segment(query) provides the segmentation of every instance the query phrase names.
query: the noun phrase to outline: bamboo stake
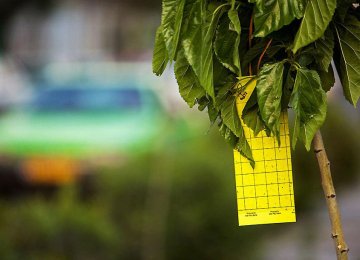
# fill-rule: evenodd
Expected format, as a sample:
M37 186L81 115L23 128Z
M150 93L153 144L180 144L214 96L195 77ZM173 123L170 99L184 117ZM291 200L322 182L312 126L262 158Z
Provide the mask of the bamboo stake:
M322 182L322 186L325 196L327 204L332 230L331 236L335 244L335 247L338 260L348 260L348 253L349 249L345 241L341 221L340 212L337 203L335 190L333 184L330 167L330 163L327 156L324 145L321 133L319 130L315 135L313 142L313 146L317 159L319 165L321 178Z

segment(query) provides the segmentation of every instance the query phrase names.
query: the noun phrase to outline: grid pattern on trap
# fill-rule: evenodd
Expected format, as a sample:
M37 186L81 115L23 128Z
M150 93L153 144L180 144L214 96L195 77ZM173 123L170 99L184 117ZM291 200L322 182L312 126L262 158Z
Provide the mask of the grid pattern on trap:
M280 134L280 147L276 138L272 136L268 137L265 131L261 131L255 138L253 131L243 124L246 137L252 150L254 159L256 164L254 170L251 166L247 158L243 157L238 151L234 152L237 198L239 221L240 225L266 224L271 223L292 222L296 222L295 213L293 185L290 142L288 124L287 112L281 113Z

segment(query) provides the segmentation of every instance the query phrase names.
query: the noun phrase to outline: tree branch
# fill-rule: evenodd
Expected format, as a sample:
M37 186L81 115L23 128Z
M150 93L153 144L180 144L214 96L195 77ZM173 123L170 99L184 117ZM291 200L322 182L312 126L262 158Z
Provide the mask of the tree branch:
M313 142L313 146L317 159L319 165L321 178L322 182L322 186L325 196L327 204L330 220L332 228L332 232L331 236L334 242L338 260L348 260L348 253L349 249L345 241L341 221L340 212L337 203L335 190L333 184L330 167L330 163L327 156L324 145L321 133L319 130L315 135Z

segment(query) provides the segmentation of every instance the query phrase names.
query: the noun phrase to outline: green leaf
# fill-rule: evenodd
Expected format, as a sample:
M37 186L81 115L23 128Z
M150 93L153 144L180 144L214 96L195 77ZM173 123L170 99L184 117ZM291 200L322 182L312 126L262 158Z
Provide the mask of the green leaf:
M225 125L231 129L235 134L237 136L240 138L244 138L244 134L239 115L238 114L236 103L236 98L235 96L230 94L225 99L220 109L221 111L221 116L223 120Z
M224 124L221 122L219 125L219 131L220 133L224 138L227 143L231 145L231 147L235 148L238 142L239 142L239 138Z
M223 8L219 7L219 8L215 10L212 16L211 22L205 28L206 33L204 38L203 43L201 50L201 63L200 80L201 84L210 96L215 99L214 83L213 74L213 40L219 20L223 13Z
M241 27L238 10L232 9L228 11L228 16L230 20L231 21L229 26L230 30L234 31L238 34L237 35L234 46L234 51L232 52L232 56L234 65L237 69L238 70L236 74L239 76L241 76L240 66L239 49L241 33Z
M292 50L294 54L301 48L313 42L318 39L323 35L331 20L334 14L336 7L336 0L308 0L303 18L299 29L295 37L295 38Z
M344 90L344 94L347 100L352 104L356 106L360 96L360 61L359 63L360 55L360 22L353 16L350 15L345 18L345 23L336 23L335 28L337 37L338 45L337 43L338 55L336 55L340 57L335 58L335 62L342 84Z
M193 68L196 75L200 78L201 70L201 53L203 37L203 17L206 13L205 12L205 7L202 1L197 1L192 4L189 14L187 18L186 32L184 34L182 42L183 47L185 55L188 61Z
M315 48L317 52L317 56L315 60L318 64L322 70L327 72L333 57L334 45L334 36L331 30L328 28L325 32L324 36L317 40L314 44L315 44Z
M241 31L240 26L240 22L238 16L237 11L233 10L230 10L227 17L224 16L220 21L217 31L214 46L214 50L216 55L218 59L222 64L224 66L229 69L236 74L240 76L240 64L239 53L240 35ZM236 30L230 30L231 26Z
M287 68L287 74L286 72L284 73L286 76L285 81L283 85L282 97L281 104L281 110L287 110L289 106L289 103L292 92L294 85L294 83L295 81L293 76L294 72L291 67L289 68Z
M266 52L267 56L270 58L274 58L274 56L278 54L283 48L283 50L285 49L284 46L280 45L276 45L272 44L268 49Z
M257 106L253 106L252 108L247 111L247 113L243 113L242 119L243 117L243 122L250 128L254 131L254 135L257 136L261 131L265 129L265 125L262 119L261 119L259 107Z
M242 155L248 159L250 164L253 167L251 168L255 168L255 162L253 157L251 148L250 148L249 144L245 138L243 139L239 138L239 140L237 144L236 143L236 148L240 153Z
M343 22L344 22L345 18L349 8L352 6L353 2L354 1L343 0L342 1L338 1L338 6L336 10L335 14L340 21Z
M245 156L250 160L254 161L253 160L251 149L246 139L243 127L240 120L240 117L237 110L236 101L236 97L233 95L228 95L222 105L220 109L221 115L223 122L239 139L239 141L237 145L237 149Z
M175 64L175 74L179 87L180 94L182 97L190 107L193 107L198 99L205 95L205 91L203 89L200 85L199 81L190 65L187 60L182 50L178 52L177 60Z
M290 1L289 4L291 8L292 12L297 19L299 19L303 17L307 0L296 0L294 1Z
M219 109L221 108L223 104L227 99L228 95L235 94L234 91L234 87L236 83L231 75L227 76L229 77L224 78L223 82L219 83L222 85L219 85L219 90L216 95L215 104L215 106Z
M214 103L213 102L209 102L208 107L207 105L208 111L207 110L209 118L211 124L214 124L218 117L219 117L219 113L220 113L214 105Z
M335 82L335 77L333 69L331 65L332 64L330 64L327 72L322 70L318 70L318 73L320 77L322 87L325 92L327 92L334 86Z
M162 25L164 38L166 47L168 51L170 60L174 60L177 50L181 28L183 17L183 12L185 4L185 0L162 0L162 19L161 23Z
M259 107L261 116L264 121L266 125L277 138L280 139L280 124L281 102L282 93L283 79L284 63L282 62L271 64L265 64L260 71L258 77L256 87Z
M231 82L234 87L238 80L236 77L230 70L226 68L220 63L216 57L214 57L213 60L213 70L214 70L213 74L213 78L216 95L217 95L218 91L221 91L225 84L230 84Z
M187 30L182 42L186 57L193 68L195 73L198 77L201 85L212 98L215 98L214 84L213 79L213 40L218 22L223 12L223 6L216 9L213 14L210 23L206 22L205 19L206 15L204 1L196 1L192 6L191 14L187 26Z
M245 114L249 111L256 106L258 106L257 98L257 94L256 91L253 91L250 96L243 110L242 114L244 117L244 113Z
M222 122L220 122L219 126L219 130L220 134L224 137L225 141L229 144L235 149L237 149L240 153L242 155L248 159L252 167L255 168L255 162L252 155L251 149L249 145L245 139L245 142L241 142L239 138Z
M157 30L156 34L155 43L153 54L152 67L154 75L155 74L159 76L163 73L168 63L169 59L164 40L161 25Z
M234 31L239 35L241 34L241 26L239 17L238 12L237 10L233 9L232 9L228 11L228 16L231 22L230 27L230 29Z
M200 111L204 111L210 103L211 101L205 96L202 97L197 101L198 105L198 110Z
M260 56L264 49L265 49L267 42L267 40L261 39L262 40L258 42L247 51L242 59L242 64L240 65L244 68L250 64L256 57Z
M304 68L300 68L297 72L295 83L290 102L296 114L294 128L292 138L292 145L294 150L298 138L303 141L307 150L310 150L312 140L316 132L324 123L326 116L327 107L325 91L322 89L319 76L315 71Z
M197 5L195 5L195 2L198 2L198 0L185 0L185 4L183 14L183 21L181 26L180 41L182 41L182 37L188 33L189 27L193 21L194 17L195 17L194 14L197 9Z
M314 62L317 54L318 54L313 44L308 46L307 46L299 53L297 53L296 58L296 62L302 67L306 67Z
M272 32L280 29L284 26L289 24L296 18L301 18L303 14L304 7L303 0L252 0L256 5L254 9L254 14L255 36L258 37L264 37Z

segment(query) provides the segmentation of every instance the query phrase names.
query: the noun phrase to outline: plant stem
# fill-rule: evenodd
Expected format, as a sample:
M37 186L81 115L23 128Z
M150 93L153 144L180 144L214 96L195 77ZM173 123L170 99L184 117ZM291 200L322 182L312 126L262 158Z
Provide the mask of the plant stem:
M249 29L248 42L248 46L250 50L252 46L253 29L253 14L252 14L250 20ZM250 61L249 66L249 75L252 76L252 65Z
M267 44L265 48L261 54L261 55L258 61L257 68L257 72L259 72L261 63L264 56L267 50L270 46L272 42L272 39L270 39Z
M330 167L330 163L327 156L324 145L321 133L319 130L315 135L313 142L313 146L317 159L319 165L321 178L322 182L322 186L325 196L327 204L330 220L332 228L332 232L331 236L335 244L335 247L338 260L348 260L348 253L349 249L345 241L341 221L340 212L337 203L335 190L333 184Z

